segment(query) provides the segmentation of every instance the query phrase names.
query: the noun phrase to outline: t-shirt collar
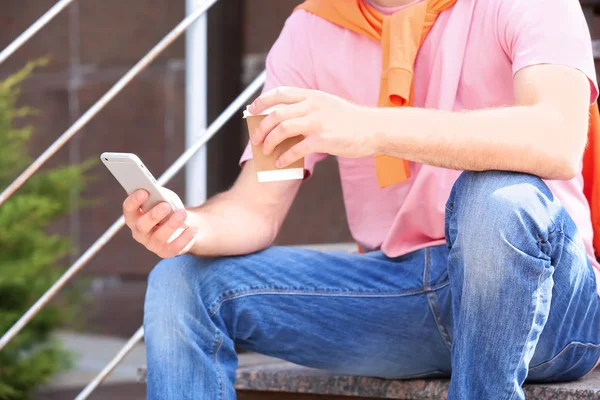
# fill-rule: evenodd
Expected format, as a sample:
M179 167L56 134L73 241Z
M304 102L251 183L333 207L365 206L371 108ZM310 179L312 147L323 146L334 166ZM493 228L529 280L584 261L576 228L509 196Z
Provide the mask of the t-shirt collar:
M402 6L388 7L381 6L377 4L376 4L371 0L364 0L366 1L372 6L382 13L388 15L394 14L396 12L400 10L408 7L423 0L414 0L411 2Z

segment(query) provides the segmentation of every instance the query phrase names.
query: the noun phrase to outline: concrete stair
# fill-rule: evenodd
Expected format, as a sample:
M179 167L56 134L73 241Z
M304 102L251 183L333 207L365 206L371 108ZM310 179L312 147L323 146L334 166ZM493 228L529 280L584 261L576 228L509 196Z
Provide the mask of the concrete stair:
M298 366L288 362L256 354L241 354L235 387L239 394L256 394L256 399L270 399L267 394L277 395L277 399L286 400L319 399L323 400L344 399L392 399L415 400L441 400L446 398L449 380L421 380L389 380L351 376L342 376L318 370ZM600 368L588 376L578 381L568 383L524 385L527 400L600 400ZM140 382L144 382L146 375L145 367L139 369Z

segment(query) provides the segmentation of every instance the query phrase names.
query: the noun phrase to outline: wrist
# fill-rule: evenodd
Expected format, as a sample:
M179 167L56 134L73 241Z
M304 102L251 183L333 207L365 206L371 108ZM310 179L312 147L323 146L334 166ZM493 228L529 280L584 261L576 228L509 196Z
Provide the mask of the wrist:
M202 249L206 249L206 225L203 221L203 217L195 210L187 209L186 227L196 229L196 233L194 236L191 247L187 250L186 254L202 255Z
M368 136L367 140L372 153L375 154L387 154L390 149L389 145L390 127L390 122L388 122L388 115L386 115L389 110L382 108L365 108L363 120L366 124L365 128L365 132L368 132Z

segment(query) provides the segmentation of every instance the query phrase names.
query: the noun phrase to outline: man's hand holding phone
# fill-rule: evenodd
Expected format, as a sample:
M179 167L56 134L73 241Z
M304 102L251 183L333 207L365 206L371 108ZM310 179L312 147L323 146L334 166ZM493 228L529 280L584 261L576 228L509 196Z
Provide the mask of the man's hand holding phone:
M212 198L198 207L186 210L183 203L176 193L160 185L149 170L134 153L103 152L100 157L103 163L123 188L128 196L122 205L125 222L131 230L133 238L152 252L163 258L169 258L188 253L204 257L232 256L250 253L265 249L272 244L300 185L299 180L273 183L265 187L256 180L256 172L252 160L245 165L240 176L232 188Z
M197 231L195 226L186 227L186 221L188 214L185 209L179 209L174 212L170 204L166 202L160 202L145 213L140 209L150 195L144 190L137 190L127 197L123 204L123 211L126 223L131 230L133 238L148 249L162 258L168 258L187 253L194 243ZM170 237L179 229L185 229L177 238L169 242Z

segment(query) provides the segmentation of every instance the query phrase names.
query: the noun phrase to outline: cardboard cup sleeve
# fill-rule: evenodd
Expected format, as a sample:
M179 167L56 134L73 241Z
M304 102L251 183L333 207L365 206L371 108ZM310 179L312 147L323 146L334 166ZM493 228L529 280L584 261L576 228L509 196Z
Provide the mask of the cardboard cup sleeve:
M271 154L267 156L263 153L262 144L255 146L251 144L252 153L257 176L259 182L269 182L287 180L304 179L304 159L299 160L284 168L277 168L275 164L278 158L289 149L302 140L303 136L298 136L287 139L278 145ZM247 123L250 138L264 118L269 114L270 110L267 110L263 113L259 115L254 115L245 110L244 117Z

